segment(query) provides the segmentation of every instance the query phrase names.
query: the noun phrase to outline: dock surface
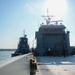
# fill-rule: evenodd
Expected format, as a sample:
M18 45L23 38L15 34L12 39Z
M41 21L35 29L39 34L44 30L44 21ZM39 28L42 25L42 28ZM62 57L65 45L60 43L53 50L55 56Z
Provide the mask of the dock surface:
M43 57L39 56L41 57L36 57L38 64L38 69L36 73L36 75L75 75L75 56L70 56L63 58L65 57L52 57L46 56L48 57Z
M38 66L37 65L37 70L35 75L75 75L75 56L69 56L64 58L62 55L62 57L58 57L44 56L37 56L36 58ZM30 54L25 54L27 55L23 55L15 57L14 57L6 61L5 60L5 64L3 61L3 64L0 64L0 75L30 75L30 62L29 61L31 60L29 60L32 55Z

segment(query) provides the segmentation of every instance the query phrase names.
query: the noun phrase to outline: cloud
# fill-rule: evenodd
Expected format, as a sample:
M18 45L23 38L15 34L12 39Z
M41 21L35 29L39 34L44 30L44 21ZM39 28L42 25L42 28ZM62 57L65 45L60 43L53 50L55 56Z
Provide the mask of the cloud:
M39 7L39 6L36 5L36 6L32 4L27 3L26 5L25 3L25 9L31 13L35 13L37 9L38 11Z
M25 9L31 13L34 13L35 11L35 9L33 5L27 3L25 6Z

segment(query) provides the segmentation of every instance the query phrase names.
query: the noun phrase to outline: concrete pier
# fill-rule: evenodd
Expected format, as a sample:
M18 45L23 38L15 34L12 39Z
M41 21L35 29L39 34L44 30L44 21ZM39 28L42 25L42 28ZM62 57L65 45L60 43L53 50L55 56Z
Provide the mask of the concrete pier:
M27 54L14 57L8 60L2 64L0 66L0 75L30 75L30 69L29 60L31 56L31 52L30 54Z
M63 56L59 57L55 57L45 56L37 56L36 59L38 66L37 65L37 70L35 75L75 75L75 56L69 56L64 58ZM8 60L1 64L0 65L0 75L30 75L30 63L29 65L30 61L29 63L30 57L32 56L31 52L30 54L22 55L14 57Z

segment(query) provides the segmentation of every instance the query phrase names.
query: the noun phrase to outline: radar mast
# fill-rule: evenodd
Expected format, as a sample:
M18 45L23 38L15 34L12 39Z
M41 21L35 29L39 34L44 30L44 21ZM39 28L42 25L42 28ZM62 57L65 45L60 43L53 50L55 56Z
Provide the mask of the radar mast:
M45 18L43 19L46 20L46 25L50 25L51 16L52 18L53 16L54 15L49 15L49 10L47 8L47 15L45 16L46 15L41 16Z

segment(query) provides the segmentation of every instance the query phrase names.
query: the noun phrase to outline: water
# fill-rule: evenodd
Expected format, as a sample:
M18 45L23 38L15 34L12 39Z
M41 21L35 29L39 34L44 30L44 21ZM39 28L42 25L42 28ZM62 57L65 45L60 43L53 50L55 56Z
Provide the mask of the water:
M11 58L11 54L15 52L13 51L0 51L0 61L5 60Z

